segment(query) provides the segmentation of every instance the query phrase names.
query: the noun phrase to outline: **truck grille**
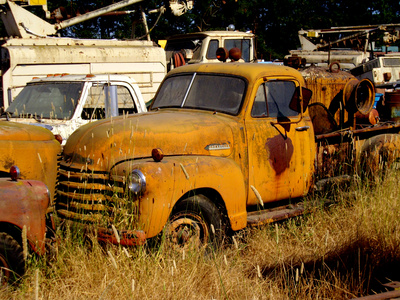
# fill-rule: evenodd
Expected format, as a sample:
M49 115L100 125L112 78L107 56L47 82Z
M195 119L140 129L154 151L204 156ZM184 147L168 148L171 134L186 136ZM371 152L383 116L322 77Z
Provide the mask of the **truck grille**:
M60 218L85 223L94 223L99 226L103 226L107 227L112 223L131 227L133 222L132 218L136 219L138 208L137 201L130 201L124 194L124 178L120 177L116 177L111 181L109 175L105 173L88 171L83 168L81 169L70 168L61 163L59 171L59 180L57 193L56 206L57 214Z

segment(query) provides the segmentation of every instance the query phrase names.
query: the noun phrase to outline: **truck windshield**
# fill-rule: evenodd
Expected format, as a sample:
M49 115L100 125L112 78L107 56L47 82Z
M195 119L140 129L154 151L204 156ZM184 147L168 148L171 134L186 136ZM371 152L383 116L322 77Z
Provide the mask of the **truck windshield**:
M152 109L159 108L163 108L176 107L192 109L199 109L222 112L233 115L238 114L246 88L246 81L242 78L216 74L198 74L197 73L171 77L166 79L163 83L152 105Z
M71 119L75 110L77 103L80 98L83 86L84 83L67 82L63 83L59 82L44 82L42 83L29 84L25 87L22 90L7 109L7 112L12 113L12 117L22 117L24 118L35 117L47 119L53 119L64 120Z

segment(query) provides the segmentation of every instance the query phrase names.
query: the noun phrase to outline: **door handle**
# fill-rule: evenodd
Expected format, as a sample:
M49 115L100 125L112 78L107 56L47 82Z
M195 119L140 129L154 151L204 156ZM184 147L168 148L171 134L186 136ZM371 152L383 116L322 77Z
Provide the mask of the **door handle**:
M311 127L309 126L303 126L295 128L296 131L305 131L309 129Z

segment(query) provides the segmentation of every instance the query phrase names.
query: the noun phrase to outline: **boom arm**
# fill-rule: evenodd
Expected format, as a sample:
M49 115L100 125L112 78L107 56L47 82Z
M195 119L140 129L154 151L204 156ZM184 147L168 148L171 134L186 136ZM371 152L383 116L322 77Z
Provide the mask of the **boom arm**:
M90 19L100 16L106 13L111 12L130 5L143 1L144 0L125 0L118 2L91 12L89 12L79 16L60 22L62 23L55 24L55 29L58 30L71 26Z
M51 24L38 17L30 12L14 3L13 0L0 0L0 4L2 4L4 8L0 10L2 19L5 25L8 35L16 37L27 38L32 36L47 37L45 36L55 35L57 31L62 29L79 23L105 14L136 3L144 1L142 0L123 0L118 2L96 10L61 22L56 24ZM171 10L174 15L179 16L183 14L188 10L192 9L194 0L177 1L179 0L170 0L169 3Z
M76 24L99 16L112 11L143 1L144 0L124 0L99 9L64 21L53 25L47 22L9 0L2 0L0 4L6 4L6 8L2 10L1 16L9 36L14 36L24 38L32 37L32 35L42 37L53 35L59 30Z

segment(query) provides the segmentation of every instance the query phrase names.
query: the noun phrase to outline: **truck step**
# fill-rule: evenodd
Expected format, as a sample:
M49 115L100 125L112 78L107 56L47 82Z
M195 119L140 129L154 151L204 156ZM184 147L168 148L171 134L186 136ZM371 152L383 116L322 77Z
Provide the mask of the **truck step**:
M350 183L353 179L353 177L349 175L340 175L334 177L322 179L316 182L315 186L314 187L315 191L319 192L323 192L327 190L333 186L339 187L343 187L345 185Z
M258 226L286 219L292 217L298 216L304 213L304 207L303 203L297 203L295 204L291 204L273 208L274 209L269 209L251 212L249 212L247 216L247 220L248 226Z

